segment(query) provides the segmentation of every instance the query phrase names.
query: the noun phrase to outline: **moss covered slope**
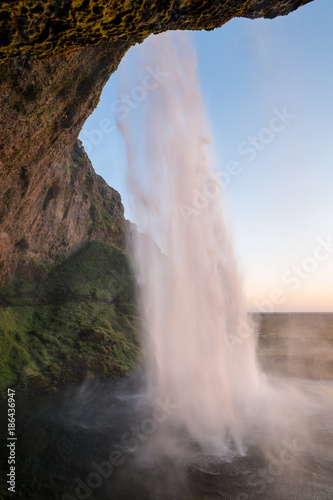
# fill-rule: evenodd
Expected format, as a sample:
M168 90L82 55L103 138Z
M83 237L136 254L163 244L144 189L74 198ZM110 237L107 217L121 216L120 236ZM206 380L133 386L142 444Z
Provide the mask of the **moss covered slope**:
M27 387L50 386L71 380L82 380L88 376L108 376L123 375L136 365L138 357L138 320L136 314L134 290L134 280L129 260L125 254L109 243L95 241L87 244L71 257L49 270L40 268L46 277L39 281L33 281L16 279L0 292L0 342L1 356L0 375L1 391L10 386Z

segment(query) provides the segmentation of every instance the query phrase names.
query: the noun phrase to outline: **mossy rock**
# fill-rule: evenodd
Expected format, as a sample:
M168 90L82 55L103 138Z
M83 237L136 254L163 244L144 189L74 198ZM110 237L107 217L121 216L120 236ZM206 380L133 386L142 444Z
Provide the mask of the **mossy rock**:
M111 244L102 242L90 242L61 263L47 270L47 275L43 281L14 280L0 291L0 348L1 352L0 375L0 389L5 392L8 387L38 387L55 386L66 381L83 380L87 375L100 377L125 375L139 363L139 337L134 278L130 258Z

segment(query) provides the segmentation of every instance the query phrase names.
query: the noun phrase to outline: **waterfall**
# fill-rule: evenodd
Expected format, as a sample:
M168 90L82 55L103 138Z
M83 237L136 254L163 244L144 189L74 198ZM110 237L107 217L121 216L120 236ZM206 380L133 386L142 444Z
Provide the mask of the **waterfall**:
M153 36L140 47L135 67L121 66L120 96L136 95L137 99L128 111L128 115L119 120L118 126L125 139L127 151L129 184L132 197L132 207L139 230L145 237L138 238L135 247L135 256L138 263L141 299L145 321L145 346L150 355L148 379L157 383L157 393L179 404L178 415L182 426L186 428L191 437L207 452L223 452L233 446L242 454L245 428L252 401L258 393L259 374L256 362L256 336L246 310L232 244L224 218L221 183L210 146L210 134L200 93L194 51L185 33L166 34Z

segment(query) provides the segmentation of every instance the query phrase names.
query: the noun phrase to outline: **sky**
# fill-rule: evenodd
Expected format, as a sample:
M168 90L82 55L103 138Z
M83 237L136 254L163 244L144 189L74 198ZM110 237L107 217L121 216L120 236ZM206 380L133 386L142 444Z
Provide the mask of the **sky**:
M190 32L191 40L197 52L197 63L202 95L211 129L213 143L219 170L228 174L222 194L225 201L226 216L232 236L240 272L249 309L257 312L302 311L333 311L333 129L332 120L333 98L333 32L331 26L333 11L333 0L315 0L289 15L271 20L257 20L235 19L213 32ZM117 98L119 81L116 71L105 86L99 105L83 126L80 137L96 171L121 194L127 219L134 220L130 210L126 180L126 153L123 139L117 129L109 124L115 122L114 104ZM126 64L126 59L134 57L137 48L133 46L120 64ZM231 162L237 162L237 173L228 171Z

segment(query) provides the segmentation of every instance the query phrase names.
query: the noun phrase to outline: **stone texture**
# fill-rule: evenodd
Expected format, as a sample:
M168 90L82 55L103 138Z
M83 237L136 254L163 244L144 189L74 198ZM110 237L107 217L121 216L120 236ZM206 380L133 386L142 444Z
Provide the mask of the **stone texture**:
M33 264L43 262L51 263L56 255L63 255L78 248L83 243L90 240L107 241L121 249L125 249L125 221L119 193L107 185L105 181L96 174L78 139L65 162L50 162L49 157L43 160L33 169L14 169L6 179L6 186L1 207L0 256L0 269L2 276L37 279L36 271L40 267Z
M0 98L0 127L3 132L0 137L0 283L13 274L18 262L31 257L50 258L93 236L103 240L108 239L122 249L124 234L120 237L118 228L114 236L104 235L100 226L98 232L92 232L89 223L93 191L99 189L99 196L105 196L108 203L110 195L108 188L119 201L119 217L125 225L119 195L96 176L84 151L75 141L85 120L97 105L102 88L117 65L127 47L122 44L104 44L44 61L26 57L13 64L6 62L0 66L1 93Z
M107 41L124 41L131 44L141 41L151 33L160 33L167 30L184 29L213 29L221 26L234 17L256 18L260 17L273 18L279 15L285 15L312 0L139 0L55 0L40 2L29 0L20 0L14 3L8 0L2 2L0 27L1 45L0 58L5 58L14 56L22 52L28 52L39 57L49 57Z

